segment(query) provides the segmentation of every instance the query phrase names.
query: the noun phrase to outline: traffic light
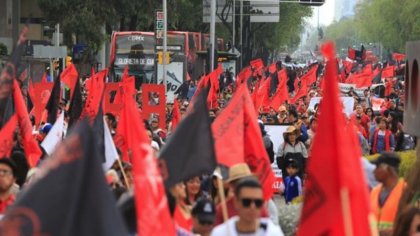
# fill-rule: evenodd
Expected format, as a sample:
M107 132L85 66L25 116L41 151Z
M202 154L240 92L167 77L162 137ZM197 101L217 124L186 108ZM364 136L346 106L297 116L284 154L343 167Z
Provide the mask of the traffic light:
M300 2L299 0L300 4L307 6L320 6L324 4L325 2L325 0L300 0Z
M159 51L158 54L158 64L163 64L163 60L165 59L165 64L167 64L167 65L171 63L172 59L171 61L171 57L172 53L170 52L166 52L165 56L164 56L162 51Z
M160 51L158 53L158 64L163 64L163 53L164 52Z
M72 64L72 57L68 56L66 56L65 66L66 68Z

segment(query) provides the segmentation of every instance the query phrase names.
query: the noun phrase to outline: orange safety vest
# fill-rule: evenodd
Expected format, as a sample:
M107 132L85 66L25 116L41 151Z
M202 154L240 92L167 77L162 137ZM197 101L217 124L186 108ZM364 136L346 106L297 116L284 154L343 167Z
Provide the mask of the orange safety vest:
M385 202L381 209L379 205L379 196L383 186L382 184L377 185L379 186L374 187L370 195L371 206L376 219L378 230L392 229L398 209L400 199L402 195L404 189L406 185L403 179L400 179L397 184L391 192Z

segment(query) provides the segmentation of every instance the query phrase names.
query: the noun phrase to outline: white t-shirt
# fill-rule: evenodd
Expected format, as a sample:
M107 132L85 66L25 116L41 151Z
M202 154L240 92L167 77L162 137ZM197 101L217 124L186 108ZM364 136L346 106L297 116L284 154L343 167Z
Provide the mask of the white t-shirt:
M236 222L237 222L239 218L238 216L234 216L224 223L215 227L211 233L211 236L228 236L226 235L235 236L282 236L284 235L282 231L279 226L274 225L274 223L268 218L260 218L260 226L256 232L252 233L238 233L236 229ZM231 234L228 234L227 230L229 230Z

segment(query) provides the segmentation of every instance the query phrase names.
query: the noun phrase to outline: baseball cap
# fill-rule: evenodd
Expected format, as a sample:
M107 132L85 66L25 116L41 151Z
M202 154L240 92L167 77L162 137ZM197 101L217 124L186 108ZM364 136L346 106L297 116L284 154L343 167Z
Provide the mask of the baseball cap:
M397 154L389 152L384 152L386 153L383 153L376 159L370 162L376 165L385 164L398 169L400 164L401 160L397 155Z
M196 216L200 223L201 222L206 222L212 224L215 222L215 218L216 216L214 203L210 200L205 198L200 198L202 199L198 199L192 209L192 216Z
M40 130L42 132L46 134L48 134L52 127L53 126L49 123L45 123L47 124L44 124Z

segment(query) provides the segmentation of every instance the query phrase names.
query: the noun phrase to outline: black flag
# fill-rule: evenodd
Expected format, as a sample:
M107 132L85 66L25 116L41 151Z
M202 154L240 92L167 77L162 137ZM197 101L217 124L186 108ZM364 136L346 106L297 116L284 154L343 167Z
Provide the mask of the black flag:
M160 152L160 157L162 170L165 180L165 187L168 188L180 182L188 179L192 177L213 172L216 167L216 161L214 149L214 144L212 135L209 115L206 101L207 93L201 92L195 102L192 110L181 122L177 127L175 132L169 137L168 141Z
M61 87L61 80L60 75L55 79L53 88L47 104L46 107L48 114L47 122L51 124L54 124L57 118L58 111L59 105L60 107Z
M37 173L34 182L20 193L15 203L7 210L6 214L0 223L0 235L39 235L103 235L127 235L122 219L116 208L115 200L106 183L96 148L93 131L86 121L82 121L73 131L57 148L53 155L44 162Z
M80 83L79 79L77 79L73 94L73 96L71 100L68 115L69 113L69 123L68 127L71 128L79 119L81 115L83 108L83 103L81 91Z

